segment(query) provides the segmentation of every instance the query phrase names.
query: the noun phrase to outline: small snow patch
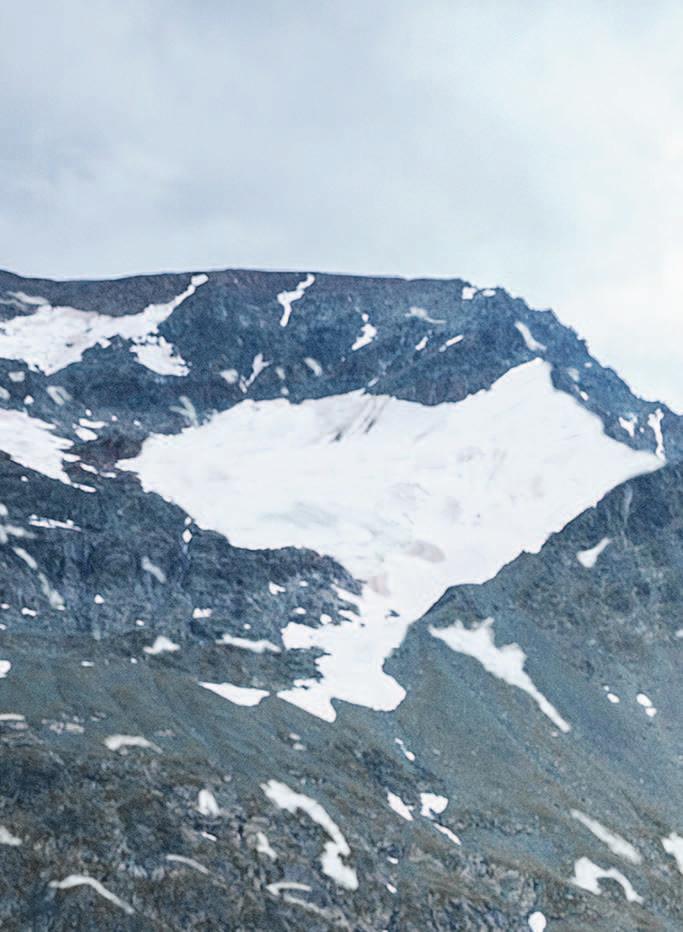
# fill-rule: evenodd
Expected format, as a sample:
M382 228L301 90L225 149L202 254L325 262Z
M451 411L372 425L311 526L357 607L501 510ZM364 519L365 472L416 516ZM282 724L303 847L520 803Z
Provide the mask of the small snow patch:
M651 428L654 434L656 442L656 446L655 455L662 460L665 460L665 450L664 439L661 426L662 420L664 415L662 410L658 408L656 411L648 416L648 424Z
M398 738L395 738L395 742L401 750L404 755L409 762L414 762L416 758L414 753L408 749L402 739Z
M654 706L650 698L646 694L642 693L637 694L636 699L637 703L642 706L649 717L653 717L657 714L657 710Z
M47 392L52 401L59 406L63 406L67 402L71 401L71 396L67 390L60 386L54 386L52 385L47 387Z
M643 903L643 898L636 893L629 880L616 868L603 869L586 857L581 857L575 863L575 872L570 882L580 888L597 895L601 894L600 879L611 879L619 883L628 902Z
M414 317L429 323L436 324L443 324L447 321L443 319L438 319L432 318L426 310L419 307L413 306L405 314L406 317Z
M265 652L280 653L280 649L277 645L270 641L265 639L255 640L237 637L224 633L220 639L216 640L216 644L231 646L250 651L254 653L261 654Z
M673 831L670 835L662 839L662 846L667 853L674 857L679 872L683 875L683 838Z
M143 555L141 562L141 566L143 570L155 578L158 582L162 584L166 583L166 575L162 569L157 564L153 563L149 557Z
M358 879L354 869L343 863L343 859L351 854L350 848L344 836L337 825L331 818L322 805L315 800L303 794L294 791L284 783L272 779L260 786L268 798L280 808L294 814L300 810L304 812L328 834L330 840L326 842L321 859L322 871L339 885L350 890L358 889Z
M367 314L362 314L363 324L361 334L352 345L351 350L356 351L372 343L377 333L377 329L369 322L369 318Z
M22 842L21 838L12 834L4 825L0 825L0 845L13 846L19 846Z
M71 484L62 464L63 453L72 446L71 441L54 434L54 426L40 419L32 417L23 411L1 409L0 414L0 447L15 463L41 473L47 477Z
M434 828L447 837L452 843L457 845L461 845L461 841L459 837L447 827L442 825L438 823L434 823Z
M229 683L219 683L199 682L200 686L235 704L249 707L258 705L265 697L269 695L269 691L255 688L237 686Z
M105 738L104 743L109 750L116 751L130 747L154 750L160 754L161 749L155 744L142 736L119 734L113 734Z
M474 658L483 666L485 670L503 681L524 691L536 702L542 712L563 732L569 732L571 727L535 685L524 669L526 654L515 642L499 648L495 645L493 630L493 619L489 618L484 621L476 628L468 629L459 621L452 627L438 629L430 626L430 633L448 645L452 650Z
M291 881L281 881L268 884L265 888L273 895L278 897L283 890L291 890L303 892L311 892L312 888L308 885L303 883Z
M258 353L253 359L252 364L252 369L250 375L246 378L240 378L240 388L243 393L246 393L262 372L271 365L271 361L266 361L262 353Z
M304 362L306 365L316 377L322 376L323 371L323 367L317 360L312 357L305 357Z
M531 931L532 932L544 932L547 924L546 918L542 912L538 911L534 911L528 918L528 925Z
M453 337L445 341L439 349L439 352L444 352L450 347L456 345L462 341L465 336L461 334Z
M635 847L623 838L609 830L596 820L575 809L571 809L571 816L586 827L592 834L606 845L615 855L634 864L642 863L642 857Z
M158 635L151 646L144 646L143 651L149 655L156 655L168 652L175 652L180 650L180 646L164 635Z
M210 873L208 869L196 860L182 855L173 854L169 854L165 856L167 861L172 862L179 863L190 867L205 875Z
M421 807L421 815L427 818L431 818L435 815L440 815L446 809L449 801L447 797L427 792L420 793Z
M74 523L72 519L67 519L66 521L62 521L55 519L45 518L34 516L29 517L29 524L34 527L38 527L52 529L60 529L74 531L81 531L81 528Z
M259 831L256 835L256 849L257 853L265 855L273 861L277 860L277 854L271 846L267 837L263 832Z
M405 804L401 798L397 795L387 790L387 801L391 809L404 819L407 821L413 821L412 808Z
M287 327L291 316L293 302L301 299L304 295L305 290L311 286L315 280L315 276L309 273L304 280L299 283L293 291L283 291L277 295L277 300L284 310L280 321L280 327Z
M599 543L592 548L577 552L576 558L583 567L589 569L593 568L602 552L607 548L611 542L611 538L605 536Z
M630 415L628 419L622 416L619 417L619 423L623 430L628 433L631 438L634 438L635 434L635 430L638 419L636 415Z
M526 324L520 321L515 321L515 327L521 335L528 349L533 352L542 352L547 349L546 345L542 344L533 337L530 330Z
M214 795L209 789L203 788L198 792L197 809L202 815L210 817L216 817L220 815L220 808Z
M84 885L89 886L102 897L110 902L122 910L127 914L132 915L134 911L133 907L125 901L119 898L105 887L97 880L86 875L73 874L60 881L50 881L49 886L54 889L65 890Z

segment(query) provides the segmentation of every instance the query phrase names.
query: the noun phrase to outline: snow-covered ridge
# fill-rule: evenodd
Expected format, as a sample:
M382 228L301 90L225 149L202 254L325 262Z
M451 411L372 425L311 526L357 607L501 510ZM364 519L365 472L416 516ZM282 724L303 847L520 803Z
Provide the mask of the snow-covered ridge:
M364 584L362 597L340 592L349 604L340 623L313 628L293 621L282 631L285 648L319 647L326 653L317 662L322 679L298 684L280 695L317 715L333 721L335 697L383 710L394 709L404 696L403 688L383 671L384 660L401 643L407 629L452 585L484 582L522 551L538 551L547 538L625 479L660 466L657 456L634 450L606 436L600 420L551 383L549 364L538 358L507 372L490 388L458 402L431 406L358 392L291 404L283 399L260 402L245 400L202 425L173 436L152 436L129 466L139 473L144 487L178 503L201 525L224 534L234 545L250 548L307 547L332 556Z
M142 365L160 374L182 375L188 372L185 364L165 339L158 334L158 327L209 278L205 274L192 275L190 283L184 291L167 303L149 305L137 314L117 317L70 307L54 307L30 298L23 303L38 305L33 314L13 318L0 324L0 358L23 360L28 365L51 375L82 359L84 352L98 344L104 346L116 336L132 341L131 350Z

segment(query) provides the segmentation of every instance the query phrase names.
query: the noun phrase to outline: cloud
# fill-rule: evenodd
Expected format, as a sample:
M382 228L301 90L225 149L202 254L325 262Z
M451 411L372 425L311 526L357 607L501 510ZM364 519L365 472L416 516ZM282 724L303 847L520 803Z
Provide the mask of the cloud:
M3 265L25 274L92 277L154 270L239 266L463 276L483 285L502 284L539 306L551 306L587 338L600 359L618 368L637 390L683 408L683 381L679 376L683 313L678 268L683 246L681 75L677 42L683 19L678 3L539 5L522 2L322 2L228 4L121 0L117 2L68 0L62 4L6 4L0 8L3 54L0 64L0 243Z

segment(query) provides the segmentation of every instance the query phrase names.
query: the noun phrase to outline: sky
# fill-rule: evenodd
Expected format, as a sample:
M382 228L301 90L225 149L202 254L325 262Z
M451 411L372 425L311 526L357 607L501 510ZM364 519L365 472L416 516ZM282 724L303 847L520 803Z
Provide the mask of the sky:
M60 0L24 0L0 5L0 266L28 276L91 278L159 271L239 267L464 278L482 287L501 285L539 309L549 307L587 339L594 356L618 370L637 393L683 411L683 55L683 5L675 0L578 0L568 3L527 0L249 0Z

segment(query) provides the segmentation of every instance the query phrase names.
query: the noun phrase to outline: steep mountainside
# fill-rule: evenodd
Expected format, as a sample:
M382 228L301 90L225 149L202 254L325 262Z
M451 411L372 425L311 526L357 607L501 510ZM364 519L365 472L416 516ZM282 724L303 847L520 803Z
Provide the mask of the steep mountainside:
M50 282L0 273L0 734L4 765L0 770L0 926L10 929L453 930L676 930L683 924L683 822L680 815L683 520L683 422L663 405L636 399L617 375L594 360L574 332L498 288L478 290L466 282L229 271L142 277L110 282Z

